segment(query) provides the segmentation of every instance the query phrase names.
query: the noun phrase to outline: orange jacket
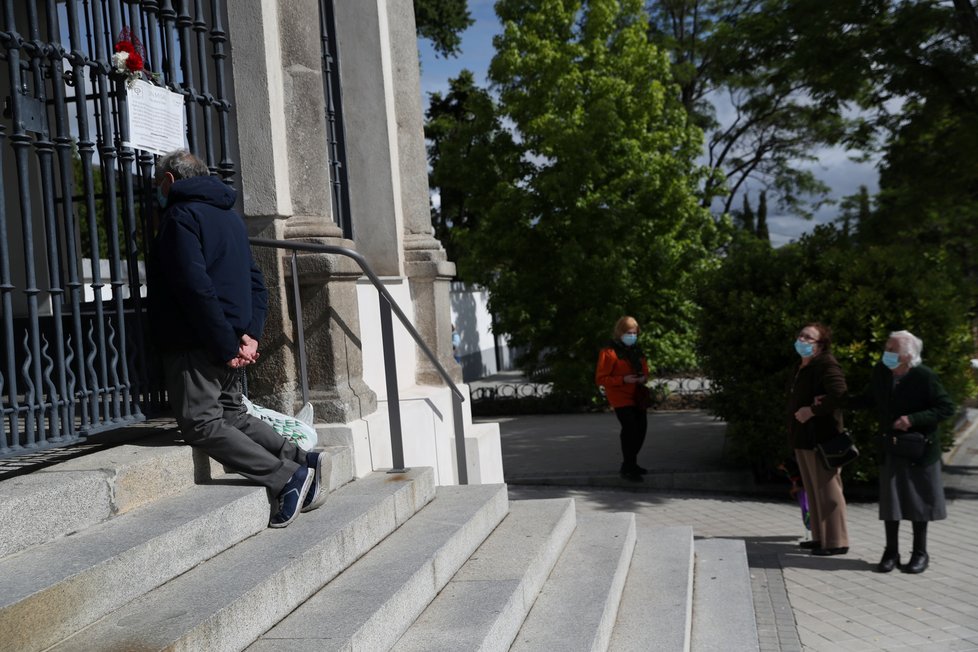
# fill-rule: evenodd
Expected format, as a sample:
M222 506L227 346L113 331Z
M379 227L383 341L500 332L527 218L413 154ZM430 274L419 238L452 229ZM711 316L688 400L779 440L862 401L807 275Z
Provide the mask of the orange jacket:
M606 397L612 408L631 406L635 405L634 395L637 384L626 384L623 377L635 373L630 363L624 359L620 359L612 348L608 347L601 350L598 361L595 376L596 384L605 388ZM641 360L644 375L648 377L648 365L644 356Z

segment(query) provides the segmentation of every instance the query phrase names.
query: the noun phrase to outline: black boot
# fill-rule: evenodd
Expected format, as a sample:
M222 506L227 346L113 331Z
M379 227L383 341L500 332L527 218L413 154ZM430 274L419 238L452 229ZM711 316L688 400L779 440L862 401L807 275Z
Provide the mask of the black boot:
M920 551L914 550L912 554L909 562L901 567L902 572L910 574L918 574L923 572L928 567L929 557L925 551Z
M876 570L880 573L888 573L900 566L900 557L898 551L886 548Z

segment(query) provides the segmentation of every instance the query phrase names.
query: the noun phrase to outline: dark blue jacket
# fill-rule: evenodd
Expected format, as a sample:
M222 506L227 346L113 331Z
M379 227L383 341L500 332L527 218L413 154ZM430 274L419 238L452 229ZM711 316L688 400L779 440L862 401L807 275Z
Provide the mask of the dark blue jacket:
M244 221L232 208L236 198L236 191L214 176L201 176L179 180L172 184L153 249L148 279L150 324L158 347L165 351L203 349L209 352L215 362L225 363L237 356L240 338L244 333L260 340L267 312L267 293L261 272L253 260Z

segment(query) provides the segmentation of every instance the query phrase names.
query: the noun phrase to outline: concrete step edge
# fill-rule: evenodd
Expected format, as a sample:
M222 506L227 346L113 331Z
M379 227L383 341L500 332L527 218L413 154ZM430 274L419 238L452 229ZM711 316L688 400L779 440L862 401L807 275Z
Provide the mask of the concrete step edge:
M0 561L0 633L0 652L25 652L45 649L120 607L268 526L269 503L266 490L255 486L214 484L192 487L183 493L90 527L78 534L29 549Z
M565 652L579 651L586 652L607 650L636 541L635 515L630 513L593 513L578 516L577 527L533 605L511 647L510 652L530 652L559 649Z
M0 481L0 492L5 498L0 504L0 559L36 545L40 545L185 491L194 485L225 476L223 467L186 445L173 443L175 429L128 445L119 446L76 458L29 474ZM352 451L344 447L327 447L333 462L332 489L353 479Z
M249 652L291 652L298 649L333 650L385 650L390 648L509 511L506 485L439 486L433 500L412 518L249 647Z
M58 652L121 649L157 650L172 649L230 651L245 648L408 519L434 496L433 471L429 468L418 468L402 474L373 473L334 492L321 509L302 515L286 529L266 529L135 600L50 649Z
M183 492L194 484L195 463L191 448L172 444L172 437L161 436L79 457L32 473L0 481L0 490L6 498L0 504L0 558L57 538L138 508L155 500Z
M646 527L637 529L637 540L609 648L613 652L646 652L653 641L656 649L666 652L688 652L690 648L694 561L692 528L687 526L669 527Z
M511 501L509 514L463 565L452 579L392 648L402 652L455 652L459 650L503 651L509 648L541 588L571 536L577 522L573 498Z
M726 652L757 651L759 645L745 541L738 539L701 539L694 542L695 565L691 641L691 649L695 652L702 650L722 650Z

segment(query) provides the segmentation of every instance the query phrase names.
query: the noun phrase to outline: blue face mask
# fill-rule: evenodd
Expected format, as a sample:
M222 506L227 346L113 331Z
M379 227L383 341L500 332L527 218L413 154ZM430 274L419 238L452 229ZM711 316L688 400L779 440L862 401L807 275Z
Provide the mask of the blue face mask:
M882 363L888 368L892 370L900 366L900 357L898 353L894 352L887 351L882 354Z
M634 334L626 334L621 335L621 342L627 346L632 346L636 344L638 335Z
M157 200L160 208L165 208L167 204L167 200L168 200L167 196L163 194L162 190L158 185L156 188Z
M803 357L810 357L813 355L813 351L814 345L810 342L805 342L800 340L796 340L794 344L794 348L799 355Z

